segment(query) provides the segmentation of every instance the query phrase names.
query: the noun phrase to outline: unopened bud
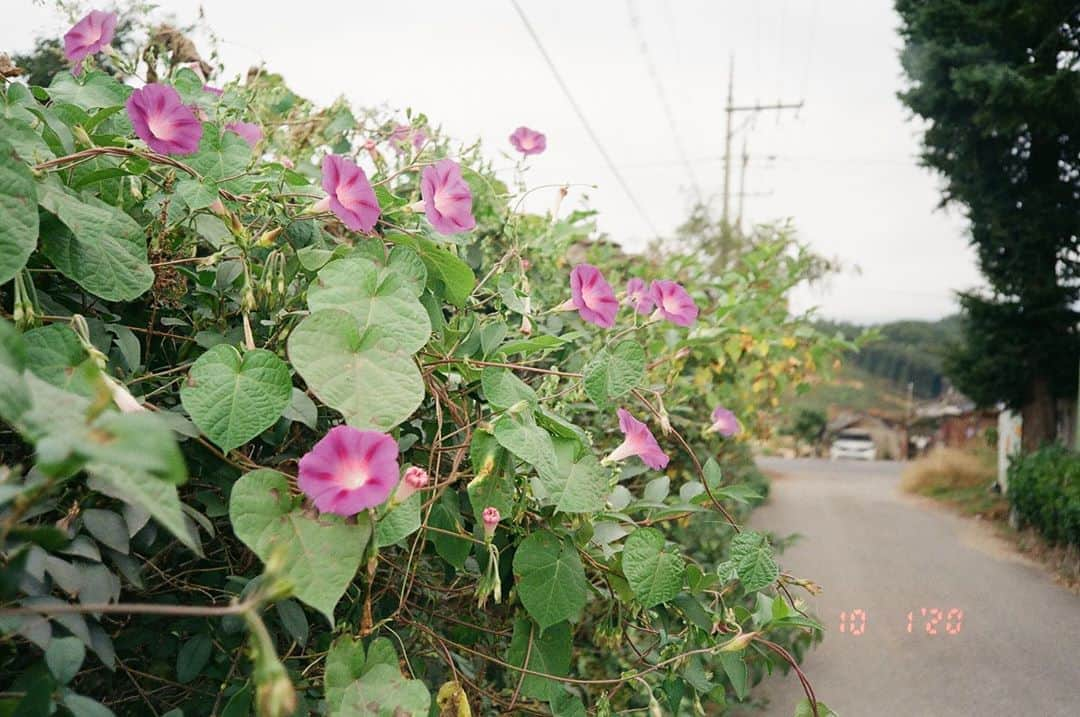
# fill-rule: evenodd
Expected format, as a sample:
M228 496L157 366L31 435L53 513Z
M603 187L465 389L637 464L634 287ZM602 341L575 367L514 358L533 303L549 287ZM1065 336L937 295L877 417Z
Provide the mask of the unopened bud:
M259 238L256 243L259 247L268 247L272 246L277 238L283 231L283 227L277 227L263 233Z
M429 476L425 470L416 466L409 466L405 471L395 493L392 503L396 505L404 502L410 498L416 491L422 489L428 485L429 481Z
M75 125L72 129L72 133L78 144L87 147L92 147L94 144L86 130L80 125Z
M490 543L494 536L497 527L501 519L500 511L493 506L487 506L482 513L482 518L485 540Z
M727 642L722 645L718 648L718 652L737 652L746 648L759 633L757 632L752 632L748 633L740 633Z
M528 316L523 316L522 319L520 330L521 333L526 336L531 336L533 329L532 322Z
M256 692L256 713L263 717L289 717L295 712L297 705L297 698L294 688L283 668L257 685Z

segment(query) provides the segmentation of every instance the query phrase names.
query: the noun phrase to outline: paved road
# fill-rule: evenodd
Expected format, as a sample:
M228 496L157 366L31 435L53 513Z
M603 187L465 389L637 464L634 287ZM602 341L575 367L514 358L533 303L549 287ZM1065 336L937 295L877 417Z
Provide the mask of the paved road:
M825 590L810 605L827 627L825 639L803 665L820 699L844 717L1043 717L1080 715L1080 598L1057 585L1041 569L1016 554L985 525L899 493L900 464L761 459L762 467L785 475L773 481L770 502L752 514L751 525L783 534L800 533L806 537L781 556L783 569L819 582ZM790 717L802 693L794 674L772 678L755 693L771 700L763 714ZM928 634L925 625L936 607L946 618L953 607L964 612L957 634L948 633L945 619L932 626L938 634ZM848 614L843 634L839 631L841 610ZM911 633L908 629L908 613L913 612Z

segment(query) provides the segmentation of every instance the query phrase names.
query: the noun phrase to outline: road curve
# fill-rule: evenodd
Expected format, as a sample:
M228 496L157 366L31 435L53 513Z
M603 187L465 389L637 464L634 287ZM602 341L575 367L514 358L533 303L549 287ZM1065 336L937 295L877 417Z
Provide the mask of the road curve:
M1045 571L1018 555L987 526L901 493L898 486L902 464L759 459L760 467L783 475L772 482L770 501L751 516L751 526L782 534L798 533L805 537L780 556L783 570L820 582L825 591L809 604L828 629L824 642L805 659L804 668L820 699L844 717L1080 716L1080 599L1052 581ZM802 693L794 674L773 676L754 693L770 701L762 714L790 717ZM844 632L840 632L840 613L845 612Z

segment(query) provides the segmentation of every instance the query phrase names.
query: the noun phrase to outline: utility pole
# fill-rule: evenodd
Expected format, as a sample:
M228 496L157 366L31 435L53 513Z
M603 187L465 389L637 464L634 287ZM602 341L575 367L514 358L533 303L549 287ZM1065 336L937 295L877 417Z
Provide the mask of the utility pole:
M737 234L742 235L743 206L743 200L746 195L745 188L746 171L749 160L749 156L747 150L747 144L744 136L742 147L742 152L740 174L738 200L738 207L736 221Z
M804 103L802 100L795 102L778 102L771 104L735 105L733 88L734 80L734 58L732 54L729 61L729 77L727 99L725 109L726 117L723 196L723 208L722 221L724 226L730 227L731 170L732 160L732 141L734 133L733 120L736 112L749 112L780 111L788 109L801 109Z

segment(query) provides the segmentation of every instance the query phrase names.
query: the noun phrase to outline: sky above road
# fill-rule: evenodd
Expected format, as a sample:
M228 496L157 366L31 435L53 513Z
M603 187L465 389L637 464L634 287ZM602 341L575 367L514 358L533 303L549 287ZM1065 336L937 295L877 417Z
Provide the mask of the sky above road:
M554 78L509 0L357 2L353 0L158 0L159 11L189 24L203 8L207 24L220 38L219 51L229 77L260 63L281 74L295 91L324 104L343 94L355 103L421 110L453 137L467 141L479 138L493 156L510 151L507 135L522 123L547 133L548 151L530 161L529 185L572 183L568 206L586 203L600 211L599 227L630 250L640 249L653 233L669 234L684 218L697 187L719 214L723 186L724 114L730 57L734 56L736 105L805 100L802 110L738 116L734 152L748 147L744 216L747 223L791 218L801 237L822 254L839 259L848 269L821 287L798 294L794 308L819 307L823 316L865 322L905 318L938 318L956 310L955 291L981 286L961 212L938 210L940 180L917 164L919 130L894 95L904 86L898 56L897 19L890 0L520 0L524 12L643 211L639 211L608 168ZM48 0L6 0L0 31L0 51L28 51L35 36L66 32L69 20ZM535 197L540 208L549 206L554 189ZM509 174L513 161L508 155L501 162ZM731 178L737 192L739 161ZM107 0L84 8L109 7Z

